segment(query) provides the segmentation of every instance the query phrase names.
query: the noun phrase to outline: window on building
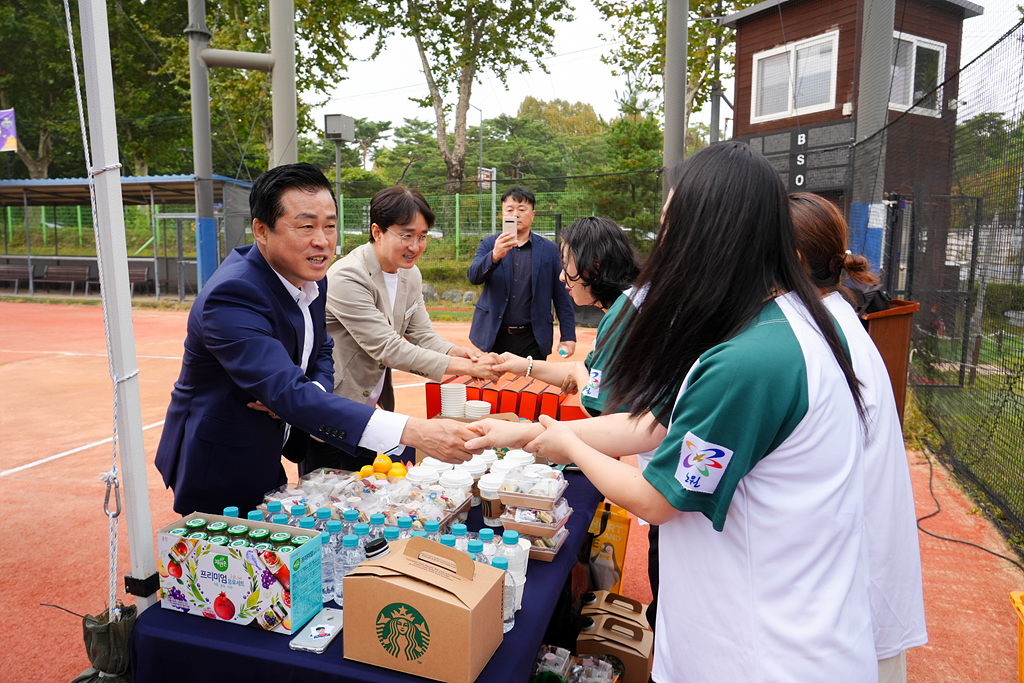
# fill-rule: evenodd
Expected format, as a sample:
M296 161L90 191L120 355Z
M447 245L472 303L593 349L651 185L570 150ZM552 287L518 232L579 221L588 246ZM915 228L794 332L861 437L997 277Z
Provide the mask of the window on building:
M808 113L829 110L835 107L836 77L839 31L832 31L825 34L802 40L755 54L753 58L753 87L751 123L755 123Z
M945 48L944 44L901 33L895 33L893 45L892 74L890 97L890 109L938 117L942 112L942 88L936 87L944 81Z

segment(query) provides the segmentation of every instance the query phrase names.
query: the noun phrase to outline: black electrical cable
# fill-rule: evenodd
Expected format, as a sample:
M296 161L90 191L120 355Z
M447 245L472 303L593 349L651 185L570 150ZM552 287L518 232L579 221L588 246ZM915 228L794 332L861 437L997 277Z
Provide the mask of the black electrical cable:
M941 512L941 507L933 489L933 464L930 456L925 452L924 454L929 464L929 491L936 505L936 510L929 514L921 517L917 519L917 527L921 532L938 539L968 545L1005 560L1011 563L1024 573L1024 566L1012 559L971 542L942 536L928 531L921 527L921 522L937 515Z

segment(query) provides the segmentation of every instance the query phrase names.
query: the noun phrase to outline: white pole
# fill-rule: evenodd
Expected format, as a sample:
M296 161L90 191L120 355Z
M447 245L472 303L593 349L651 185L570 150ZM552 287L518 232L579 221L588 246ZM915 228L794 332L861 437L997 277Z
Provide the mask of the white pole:
M136 353L134 341L120 177L120 172L115 168L94 176L99 230L97 249L112 370L116 378L128 378L116 382L117 417L116 422L131 559L131 577L141 580L156 573L155 556L147 483ZM118 158L108 25L105 1L79 0L80 17L93 169L101 169L116 165ZM135 598L139 611L157 602L157 594Z
M271 40L271 52L273 56L272 87L273 145L269 166L273 168L278 166L297 162L297 97L295 77L295 0L270 0L269 5Z
M496 229L496 212L497 208L496 199L496 168L490 168L491 178L490 180L491 184L491 195L492 193L491 202L491 233L495 235Z

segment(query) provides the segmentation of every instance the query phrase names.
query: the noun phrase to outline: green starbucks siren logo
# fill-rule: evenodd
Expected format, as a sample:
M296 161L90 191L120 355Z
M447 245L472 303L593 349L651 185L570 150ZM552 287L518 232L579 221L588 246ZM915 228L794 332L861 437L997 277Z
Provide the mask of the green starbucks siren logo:
M213 560L213 563L216 569L220 571L226 571L228 567L229 561L227 557L223 555L216 555Z
M397 659L412 661L420 658L428 650L430 635L428 625L420 613L409 605L401 603L393 603L383 608L379 613L376 622L376 631L379 641L384 649Z

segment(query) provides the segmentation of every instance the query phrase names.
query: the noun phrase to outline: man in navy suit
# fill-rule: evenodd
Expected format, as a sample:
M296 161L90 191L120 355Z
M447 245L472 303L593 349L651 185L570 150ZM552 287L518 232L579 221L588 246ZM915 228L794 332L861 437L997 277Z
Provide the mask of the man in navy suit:
M423 420L380 410L333 395L333 342L325 327L326 273L334 253L338 214L329 182L319 170L308 164L291 164L272 169L256 179L249 198L255 244L235 249L207 282L190 310L181 372L173 390L155 462L165 484L174 490L174 510L182 515L197 511L219 513L230 504L247 511L262 502L264 493L286 482L281 453L297 461L303 457L310 435L349 452L397 451L400 445L414 446L451 463L471 458L463 443L474 435L454 421Z
M553 338L552 303L558 316L561 337L558 350L568 357L574 353L576 343L574 314L571 299L563 284L559 281L562 265L558 247L554 243L530 231L535 214L535 197L531 191L521 186L514 186L502 195L502 214L517 217L517 233L492 235L482 240L467 274L471 283L484 285L472 322L470 340L478 349L500 353L508 351L520 356L543 360L551 353Z

